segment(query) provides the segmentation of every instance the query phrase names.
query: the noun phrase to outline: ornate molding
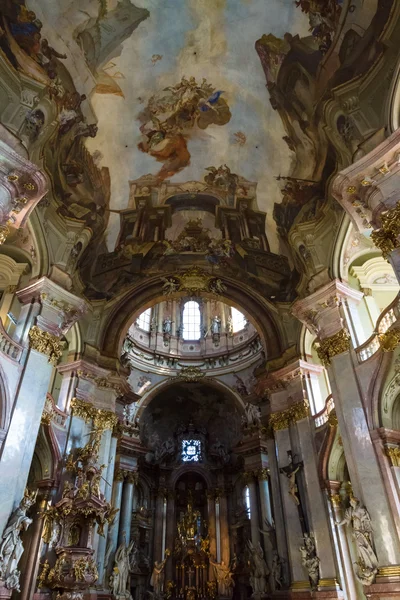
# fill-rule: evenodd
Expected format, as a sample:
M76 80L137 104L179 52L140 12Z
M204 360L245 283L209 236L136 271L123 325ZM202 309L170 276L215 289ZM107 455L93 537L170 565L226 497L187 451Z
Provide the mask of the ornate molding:
M394 351L400 342L400 329L393 328L389 330L382 334L378 335L379 344L382 351L385 352L390 352Z
M382 252L383 258L388 258L391 252L400 246L400 241L398 237L400 234L400 201L398 201L395 207L386 211L381 214L381 228L376 230L371 233L371 238L374 243Z
M304 400L293 405L287 409L282 411L271 414L269 418L269 424L273 431L282 430L288 428L292 424L309 416L309 409L308 402Z
M269 478L269 470L266 468L261 468L257 470L256 475L259 481L260 480L268 480Z
M56 336L39 328L38 326L34 325L30 330L28 335L29 337L29 346L30 348L48 356L48 362L54 366L56 366L62 354L64 343Z
M179 379L185 382L195 382L205 377L205 372L198 367L192 366L188 366L182 368L178 373L174 379Z
M318 355L322 363L325 367L329 366L332 358L337 355L342 353L348 351L350 347L350 336L347 330L341 329L335 334L329 337L322 340L317 350Z
M182 273L178 273L164 278L164 283L162 289L165 294L169 296L179 292L183 292L192 296L194 295L198 295L204 292L220 295L226 291L226 287L220 278L211 275L198 267L193 267Z
M399 467L400 465L400 447L398 446L385 446L385 451L392 464L393 467Z
M116 414L111 411L103 409L97 409L89 403L74 397L71 401L71 409L75 415L81 418L86 422L93 421L94 426L97 431L102 432L106 430L112 430L118 422L118 418Z

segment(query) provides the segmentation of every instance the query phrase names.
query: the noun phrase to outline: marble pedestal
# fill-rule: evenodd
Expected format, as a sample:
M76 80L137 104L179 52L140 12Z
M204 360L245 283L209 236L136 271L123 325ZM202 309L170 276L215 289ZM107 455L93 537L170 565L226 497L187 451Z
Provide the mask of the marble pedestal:
M13 590L11 589L6 588L4 583L1 580L0 582L0 600L5 599L10 599L13 592Z
M400 599L400 581L394 582L387 581L389 582L381 582L375 583L368 587L364 586L364 593L367 599L380 600L385 600Z

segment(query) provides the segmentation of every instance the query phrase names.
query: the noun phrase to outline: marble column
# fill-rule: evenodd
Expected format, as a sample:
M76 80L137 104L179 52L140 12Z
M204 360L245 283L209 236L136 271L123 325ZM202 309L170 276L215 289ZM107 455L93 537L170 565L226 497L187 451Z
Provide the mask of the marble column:
M362 594L362 586L356 581L354 573L353 562L345 529L342 527L336 527L335 523L342 521L344 515L342 510L341 497L339 493L341 482L329 482L329 501L331 502L334 533L337 537L340 555L338 558L342 565L342 573L343 579L342 584L347 596L347 600L357 600Z
M174 548L175 536L176 531L175 516L176 511L175 506L175 494L173 490L168 490L167 497L167 511L166 520L167 524L166 537L166 548L172 552ZM174 575L173 570L173 563L172 559L169 559L166 564L166 580L172 580Z
M210 555L215 559L217 554L216 545L216 523L215 500L215 494L213 490L209 490L207 493L207 502L208 524L208 531L210 542ZM214 570L211 566L209 572L209 580L215 580Z
M301 557L299 549L303 544L303 533L299 516L298 507L289 493L288 479L282 472L280 475L280 485L282 496L281 501L283 506L290 570L292 586L297 587L302 587L306 589L309 587L308 576L301 563ZM287 452L291 450L291 444L289 430L286 428L275 431L275 441L276 439L278 465L279 469L286 467L288 462Z
M260 525L261 527L259 516L258 505L257 488L256 484L255 475L251 472L249 473L245 473L245 481L248 486L249 490L250 504L250 516L251 536L251 540L254 546L258 544L260 540Z
M115 459L117 443L117 437L111 437L111 432L107 432L107 434L110 438L110 442L108 446L108 459L104 462L108 464L107 468L103 473L104 481L102 481L102 492L104 493L105 499L109 502L111 501L112 493L112 482L114 477ZM104 572L107 567L105 563L105 556L106 552L109 526L107 522L104 527L104 536L99 536L98 540L97 553L96 559L99 576L98 580L101 582L104 576Z
M310 531L314 534L316 549L316 553L320 560L320 586L325 589L330 588L335 590L337 586L336 575L336 569L327 513L324 498L319 479L316 459L317 455L317 450L315 446L315 437L311 426L310 417L306 417L295 422L298 435L298 442L303 463L303 468L305 488L308 502L308 518L310 525Z
M288 582L290 578L288 550L285 525L284 514L283 509L281 484L278 464L277 460L275 440L272 436L267 441L267 446L271 485L272 498L273 502L273 519L275 526L276 545L279 556L284 560L283 568L284 576L284 581Z
M16 331L19 343L26 347L21 361L22 367L21 375L13 405L13 413L6 439L3 444L0 467L0 531L4 527L12 510L20 501L24 492L31 464L51 373L61 355L62 347L60 339L84 312L85 303L80 299L44 277L16 293L23 306ZM67 304L72 309L67 313L61 309Z
M272 525L273 519L271 501L270 497L269 480L267 469L261 469L257 472L258 482L260 494L260 501L262 521L262 528L265 529L265 519Z
M30 529L31 537L29 547L24 549L26 558L24 566L20 564L21 570L21 578L20 585L21 591L20 600L32 600L36 588L36 584L40 563L40 547L42 542L41 538L44 521L44 513L47 508L50 496L53 491L54 480L49 480L40 482L38 496L36 504L33 510L33 522Z
M114 509L118 509L112 526L108 531L106 556L108 553L109 558L113 556L117 548L119 529L121 517L121 511L122 495L124 479L124 472L118 468L114 475L114 480L111 503ZM105 567L108 571L110 567L108 563Z
M226 492L221 492L219 496L220 516L220 524L221 546L221 560L225 562L226 565L229 565L230 561L229 533L228 514L228 509Z
M318 290L306 299L297 301L293 308L293 313L318 335L320 344L319 353L321 360L326 366L331 385L342 442L354 494L367 509L372 520L374 544L380 568L396 567L400 576L400 543L373 443L370 433L362 395L362 389L353 360L351 340L343 327L345 321L342 305L345 299L347 303L360 301L360 293L353 290L344 284L336 280ZM311 322L309 314L314 315Z
M163 536L163 520L164 502L167 492L164 488L159 488L156 500L155 514L154 525L154 537L153 556L155 561L161 561L163 558L162 554Z
M119 526L118 545L122 543L124 534L125 532L126 542L127 546L130 541L133 503L134 487L134 476L133 472L128 472L125 480L123 486L121 508L121 513Z

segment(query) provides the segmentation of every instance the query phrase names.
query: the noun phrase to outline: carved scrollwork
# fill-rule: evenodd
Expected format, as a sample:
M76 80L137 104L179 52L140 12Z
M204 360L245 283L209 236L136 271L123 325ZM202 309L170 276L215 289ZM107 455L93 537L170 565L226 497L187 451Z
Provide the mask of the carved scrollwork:
M54 366L56 366L62 355L64 343L59 338L52 334L41 329L35 325L30 330L28 335L29 337L29 344L30 348L48 356L48 362Z
M325 367L330 366L331 358L346 351L350 349L350 337L349 333L345 329L341 329L335 334L321 341L319 346L317 350L318 355L322 363Z

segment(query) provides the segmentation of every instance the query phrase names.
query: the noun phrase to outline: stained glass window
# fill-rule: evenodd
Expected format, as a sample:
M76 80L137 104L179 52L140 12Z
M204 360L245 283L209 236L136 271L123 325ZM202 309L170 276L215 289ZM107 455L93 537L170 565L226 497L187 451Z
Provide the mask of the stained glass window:
M201 462L201 440L182 440L182 460L185 462Z
M183 327L182 336L184 340L199 340L201 336L201 317L200 310L198 302L194 301L187 301L184 306L182 320Z

